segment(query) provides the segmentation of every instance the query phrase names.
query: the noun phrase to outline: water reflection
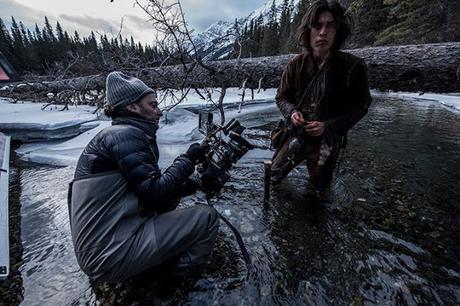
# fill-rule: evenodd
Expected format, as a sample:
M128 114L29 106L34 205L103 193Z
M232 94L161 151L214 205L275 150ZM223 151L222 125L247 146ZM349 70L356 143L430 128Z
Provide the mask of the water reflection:
M423 102L402 102L396 99L377 98L368 116L350 134L349 145L336 177L328 203L321 209L313 209L305 195L304 168L292 173L278 190L273 190L269 207L263 205L262 160L272 156L268 150L258 149L251 152L233 169L233 176L221 195L212 201L215 207L239 229L253 261L254 271L249 274L232 232L222 224L214 254L202 278L186 283L168 276L136 283L109 285L91 284L77 266L73 253L68 222L66 198L67 183L73 176L73 168L55 168L26 165L21 171L22 234L24 246L24 262L23 269L25 305L47 304L150 303L205 305L294 305L313 304L317 305L442 304L460 304L460 252L458 207L460 172L460 116L447 111L439 105ZM280 116L269 107L265 117L259 113L243 117L241 123L251 127L246 133L261 147L268 147L268 133ZM199 196L186 199L184 206L205 200Z
M29 165L22 169L20 178L22 188L20 199L22 206L22 226L23 256L24 264L21 270L23 277L23 285L25 289L24 300L24 305L63 304L70 304L78 300L91 301L90 295L88 295L89 283L86 277L79 269L74 256L70 233L66 200L67 196L67 185L73 174L73 169L66 168L33 167Z

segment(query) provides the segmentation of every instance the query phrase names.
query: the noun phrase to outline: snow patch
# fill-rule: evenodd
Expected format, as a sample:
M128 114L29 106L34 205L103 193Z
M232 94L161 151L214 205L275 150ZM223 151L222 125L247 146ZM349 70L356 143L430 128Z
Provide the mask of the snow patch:
M211 104L204 101L195 93L189 95L183 103L172 110L162 118L157 135L160 151L160 167L166 167L177 155L184 153L190 143L198 141L203 137L197 130L197 123L198 119L195 113L202 108L209 108ZM17 151L23 160L32 162L49 164L62 166L75 165L83 149L98 132L112 123L109 121L98 120L80 123L79 128L90 130L68 140L50 141L22 145ZM39 131L45 127L56 125L59 121L61 125L68 121L78 121L74 117L89 119L94 117L84 117L87 113L91 113L94 109L90 107L79 107L71 111L53 111L47 112L39 111L40 104L30 105L26 103L7 104L1 101L0 118L8 118L10 122L15 122L15 126L20 128L26 124L32 124ZM276 89L269 89L256 94L254 102L247 100L240 112L238 106L241 99L241 91L236 88L229 88L224 102L225 106L225 113L227 121L233 118L237 118L248 128L256 126L273 119L273 114L278 114L274 100ZM421 95L414 93L384 93L372 90L372 96L386 95L400 97L403 101L407 99L414 101L427 101L439 103L446 106L447 111L460 111L460 96L453 94L427 94ZM220 94L219 90L214 89L212 95L216 102ZM9 118L12 112L17 114L14 119ZM69 116L66 112L73 112L75 116ZM218 122L219 118L216 113L214 121ZM246 96L250 99L250 90Z
M76 165L77 161L83 150L92 138L104 128L111 125L111 121L107 121L96 121L93 123L96 127L77 136L69 140L63 141L44 142L25 144L19 147L16 151L20 156L22 160L31 162L61 166Z
M14 139L24 141L32 141L48 139L60 139L73 137L90 128L90 126L82 124L99 119L100 114L94 114L94 108L87 106L71 106L67 111L59 111L63 106L51 106L41 110L45 104L41 103L22 102L12 103L10 99L0 98L0 131L10 136Z

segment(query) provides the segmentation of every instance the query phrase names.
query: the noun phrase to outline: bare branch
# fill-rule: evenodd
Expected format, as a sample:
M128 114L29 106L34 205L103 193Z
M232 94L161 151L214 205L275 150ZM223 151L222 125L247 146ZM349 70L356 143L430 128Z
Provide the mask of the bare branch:
M224 125L225 121L225 113L223 108L223 104L224 98L226 94L226 89L227 89L225 85L221 87L221 93L218 101L220 116L221 122L220 120L221 125Z
M185 94L184 92L179 100L178 98L178 100L175 104L171 105L167 108L164 110L167 112L169 111L184 101L189 92L191 88L192 87L188 87L185 92Z
M195 92L199 95L202 100L206 100L206 99L196 87L194 87Z
M264 74L259 80L258 84L257 93L260 93L260 91L262 87L262 82L265 76Z
M240 94L241 96L241 101L239 105L238 112L239 113L241 112L242 108L243 105L245 100L245 96L246 84L249 78L246 78L243 82L242 87L241 85L242 93Z

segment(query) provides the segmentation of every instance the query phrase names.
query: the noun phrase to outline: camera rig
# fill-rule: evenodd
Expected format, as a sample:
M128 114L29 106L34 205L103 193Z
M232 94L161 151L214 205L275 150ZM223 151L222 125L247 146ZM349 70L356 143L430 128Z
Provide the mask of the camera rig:
M209 147L204 160L198 165L197 170L200 175L199 179L201 188L207 195L213 195L219 192L230 177L229 171L231 167L249 151L255 147L241 135L245 129L238 120L232 119L226 124L222 126L213 123L213 113L202 110L199 114L199 122L198 126L199 130L205 137L204 141Z

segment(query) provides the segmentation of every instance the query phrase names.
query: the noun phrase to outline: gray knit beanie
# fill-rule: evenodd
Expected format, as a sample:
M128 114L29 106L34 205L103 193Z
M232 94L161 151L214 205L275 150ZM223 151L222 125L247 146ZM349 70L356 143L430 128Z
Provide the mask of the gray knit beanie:
M136 102L140 99L151 93L155 93L154 90L149 87L143 82L139 79L132 77L126 75L117 71L109 73L106 79L106 96L107 104L114 109L122 105L126 106Z

